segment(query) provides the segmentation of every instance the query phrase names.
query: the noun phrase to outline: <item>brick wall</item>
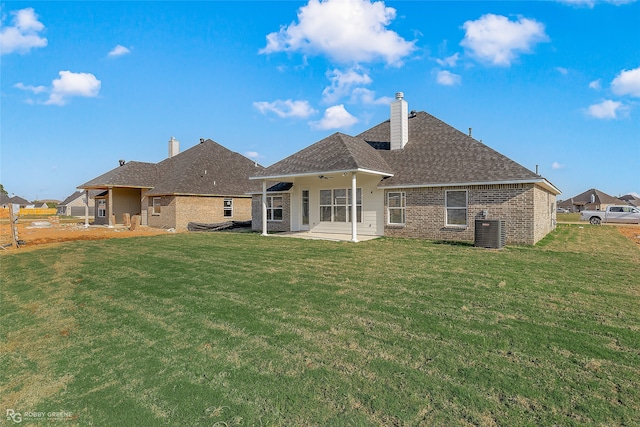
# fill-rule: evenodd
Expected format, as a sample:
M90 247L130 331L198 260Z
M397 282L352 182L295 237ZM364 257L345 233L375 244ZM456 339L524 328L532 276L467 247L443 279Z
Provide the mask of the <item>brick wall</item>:
M159 215L154 215L153 201L154 197L149 195L148 200L148 226L159 228L176 228L176 196L160 196L161 211Z
M267 228L267 232L283 232L290 231L290 211L291 213L290 204L290 194L286 193L282 193L280 194L269 194L267 195L282 196L283 198L283 217L282 221L268 221ZM252 230L255 231L262 232L262 195L254 195L252 199Z
M161 215L153 215L153 197L149 197L148 221L148 225L152 227L163 228L174 228L179 231L185 231L189 222L212 223L219 223L232 220L239 221L247 221L251 220L251 198L247 197L232 197L233 201L233 211L231 217L224 217L224 197L213 196L209 197L201 196L161 196Z
M474 241L474 233L475 219L480 218L482 211L487 211L487 219L502 219L506 221L507 237L507 244L534 244L552 230L553 224L549 215L548 202L552 199L555 203L555 196L531 184L507 184L501 185L435 188L413 188L393 190L392 191L406 191L406 226L386 225L388 220L385 195L385 236L414 237L452 241ZM467 190L468 204L467 227L446 227L445 190Z

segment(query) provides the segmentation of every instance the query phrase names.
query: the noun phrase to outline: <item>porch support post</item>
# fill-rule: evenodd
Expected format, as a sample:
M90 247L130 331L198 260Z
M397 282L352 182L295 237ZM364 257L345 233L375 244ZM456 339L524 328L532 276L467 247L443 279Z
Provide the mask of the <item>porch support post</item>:
M352 175L351 197L352 203L351 209L352 209L351 215L352 221L352 237L351 242L358 242L357 235L357 201L356 197L357 191L356 172L353 172Z
M107 208L108 222L108 226L111 227L115 225L113 224L112 223L113 203L113 194L112 187L108 187L108 199Z
M88 227L89 225L88 217L89 209L89 190L85 190L85 204L84 208L85 214L85 227Z
M262 180L262 185L262 236L266 236L268 235L267 230L267 185L266 180Z

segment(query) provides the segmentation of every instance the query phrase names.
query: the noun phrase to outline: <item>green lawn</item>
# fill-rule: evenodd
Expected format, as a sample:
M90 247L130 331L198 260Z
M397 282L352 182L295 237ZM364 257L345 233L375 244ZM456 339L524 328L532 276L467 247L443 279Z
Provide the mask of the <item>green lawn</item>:
M355 244L258 236L250 233L200 233L73 243L0 256L2 278L0 316L0 413L10 409L23 414L64 410L71 419L58 425L132 426L405 425L638 425L640 408L640 251L613 227L562 226L535 247L508 247L499 251L422 240L382 239Z

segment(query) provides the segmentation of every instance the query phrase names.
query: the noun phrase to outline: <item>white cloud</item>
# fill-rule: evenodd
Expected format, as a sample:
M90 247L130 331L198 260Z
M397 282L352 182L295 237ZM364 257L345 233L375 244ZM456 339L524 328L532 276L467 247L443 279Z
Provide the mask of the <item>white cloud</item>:
M120 45L116 45L108 54L109 57L117 57L125 55L130 53L130 49L124 46Z
M255 151L247 151L246 153L245 151L245 156L249 158L256 159L260 157L261 157L259 153Z
M325 88L322 93L324 102L329 103L333 103L350 93L353 86L357 86L370 84L372 80L369 76L358 67L354 67L344 72L337 69L327 72L327 77L331 80L331 85Z
M23 83L19 82L14 85L14 87L15 87L22 90L29 91L35 94L37 94L48 91L46 90L48 89L44 86L38 86L24 85Z
M447 70L442 70L437 73L437 83L441 85L448 86L453 86L461 84L461 76L454 74Z
M325 55L331 59L340 63L360 63L382 60L388 64L401 65L403 59L415 50L415 42L406 41L395 32L386 28L396 17L395 9L385 6L382 1L372 2L368 0L309 0L309 3L298 10L298 22L282 27L279 32L274 32L267 35L267 46L259 51L265 54L277 52L299 52L309 55Z
M553 170L557 170L565 168L565 165L560 163L556 161L552 163L551 167Z
M15 52L23 54L28 52L33 48L43 47L47 45L47 39L42 37L38 34L45 28L36 15L33 8L27 8L14 12L10 12L13 16L13 26L4 26L0 31L0 54L7 54Z
M516 21L510 21L507 17L491 14L487 14L475 21L467 21L462 25L466 32L465 37L460 44L474 57L481 61L500 66L509 66L522 53L530 53L535 44L549 40L542 23L519 16Z
M375 92L371 90L364 88L356 88L352 91L351 98L351 103L359 103L373 105L389 105L393 100L393 98L385 96L378 98L375 97Z
M436 59L436 62L441 66L446 67L444 66L451 67L455 67L456 64L459 59L459 53L456 53L452 55L443 59Z
M345 110L343 103L339 105L333 106L326 109L323 117L321 120L309 123L314 129L322 130L346 128L358 122L358 119Z
M601 88L601 79L597 79L589 83L589 88L599 91Z
M625 110L621 102L610 100L605 100L598 104L594 104L588 107L587 111L587 115L595 118L602 119L614 119L618 118L618 113L619 113Z
M640 97L640 67L634 69L621 71L614 79L611 84L612 91L617 95L624 96L622 95L627 95L635 97Z
M260 102L254 102L253 106L261 112L262 114L273 113L282 118L287 118L291 117L296 118L306 118L316 113L316 111L309 105L308 101L294 101L290 99L285 100L277 100L273 102L268 102L264 101Z
M556 0L565 4L578 7L586 7L591 9L597 4L597 0ZM637 0L605 0L604 3L612 4L618 6L633 3Z
M44 103L48 105L65 105L70 97L78 96L85 97L93 97L97 96L101 87L101 81L96 78L92 73L75 73L68 71L59 71L60 78L52 81L52 87L49 99Z
M567 75L569 70L563 67L557 67L555 68L560 74L565 75Z

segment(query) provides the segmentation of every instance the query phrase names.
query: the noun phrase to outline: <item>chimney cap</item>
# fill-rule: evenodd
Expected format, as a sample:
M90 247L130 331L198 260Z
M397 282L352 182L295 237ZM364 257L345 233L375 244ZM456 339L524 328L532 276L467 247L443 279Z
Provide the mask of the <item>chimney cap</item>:
M396 100L400 100L404 98L404 93L402 92L396 92L395 96Z

